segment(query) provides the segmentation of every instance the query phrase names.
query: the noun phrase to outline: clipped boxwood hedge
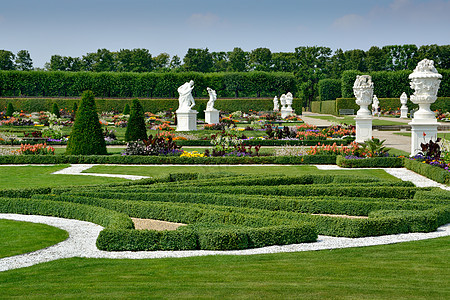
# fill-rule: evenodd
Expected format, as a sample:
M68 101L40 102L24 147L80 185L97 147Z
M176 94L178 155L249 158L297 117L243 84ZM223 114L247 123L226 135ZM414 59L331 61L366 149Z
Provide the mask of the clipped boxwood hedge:
M406 168L424 176L442 184L450 184L450 172L442 168L430 165L418 160L414 160L405 158L403 163Z
M190 157L168 156L131 156L109 155L72 156L68 155L6 155L0 157L0 164L91 164L196 164L205 165L228 164L335 164L336 160L336 156L307 155L303 156L283 156L237 157Z
M375 157L359 159L346 159L343 155L338 155L336 159L336 164L341 167L348 168L396 168L403 167L403 158L399 157Z

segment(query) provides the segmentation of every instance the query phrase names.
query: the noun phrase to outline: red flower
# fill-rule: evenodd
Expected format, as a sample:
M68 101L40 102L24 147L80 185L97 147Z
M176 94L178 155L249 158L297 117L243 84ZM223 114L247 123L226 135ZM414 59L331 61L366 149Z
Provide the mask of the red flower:
M425 131L424 133L423 131L423 137L427 136L426 135Z

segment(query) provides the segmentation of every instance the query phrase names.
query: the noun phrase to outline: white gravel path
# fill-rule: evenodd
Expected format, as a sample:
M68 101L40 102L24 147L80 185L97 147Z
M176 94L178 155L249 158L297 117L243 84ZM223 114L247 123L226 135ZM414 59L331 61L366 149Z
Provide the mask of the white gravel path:
M446 236L450 236L450 224L440 227L437 231L428 233L412 233L360 238L348 238L324 236L319 236L317 242L311 243L294 244L281 246L272 246L254 249L226 251L192 250L194 251L147 251L133 252L129 251L117 252L110 252L98 250L95 245L97 237L102 228L101 226L87 222L75 220L41 216L10 214L0 214L0 219L5 219L47 224L53 226L60 228L69 232L69 239L50 247L29 253L0 259L0 271L4 271L14 269L26 267L41 263L64 258L76 257L93 258L128 259L178 258L187 257L213 255L246 255L278 253L308 251L380 245L390 244L409 241L415 241Z
M360 238L350 238L319 236L317 242L279 246L272 246L254 249L227 251L209 251L205 250L185 251L171 251L113 252L101 251L97 249L95 243L99 233L103 228L98 225L83 221L32 215L0 214L0 219L6 219L46 224L66 230L69 234L68 239L53 246L29 253L0 259L0 271L20 268L63 258L75 257L96 258L128 259L172 258L213 255L246 255L320 250L380 245L450 236L450 224L442 226L435 232L425 233L412 233ZM416 185L422 187L430 186L443 188L447 190L450 188L403 168L383 168L386 172L403 180L411 181ZM53 174L73 174L94 175L89 173L79 173L95 165L73 165ZM322 170L333 170L340 169L352 171L356 169L349 169L341 168L335 165L315 165ZM98 176L110 175L112 174L94 174Z
M145 178L150 178L147 176L127 175L117 174L111 174L89 173L82 173L82 172L91 168L92 167L98 165L96 164L72 164L71 166L58 171L52 173L52 174L59 175L63 174L66 175L81 175L88 176L109 177L122 178L132 180L137 180Z

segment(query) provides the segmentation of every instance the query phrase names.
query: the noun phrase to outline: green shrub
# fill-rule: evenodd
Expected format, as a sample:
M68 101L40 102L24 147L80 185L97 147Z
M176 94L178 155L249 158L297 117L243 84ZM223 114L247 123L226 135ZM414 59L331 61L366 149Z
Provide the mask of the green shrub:
M123 111L123 115L129 115L131 110L130 111L130 107L128 103L126 103L124 108Z
M57 103L53 103L51 113L55 115L58 118L60 118L60 113L59 108Z
M396 168L403 167L403 158L397 157L375 157L360 159L347 159L343 156L339 155L336 159L336 165L347 168Z
M15 111L12 103L8 103L7 106L6 113L4 114L8 117L12 117L14 112Z
M144 112L142 107L138 99L133 99L130 113L130 117L128 123L125 135L125 141L147 140L147 135L145 121Z
M424 163L425 162L404 158L404 167L408 169L424 176L442 184L446 184L450 183L450 174L447 170L434 166Z
M96 110L94 96L90 90L83 93L83 94L81 103L77 113L76 117L70 136L66 149L66 155L103 155L107 153L106 146L98 116Z
M77 102L74 102L72 107L73 115L76 115L77 109L78 111L78 106Z
M319 88L319 98L321 101L330 100L334 100L341 97L341 94L342 84L340 79L323 79L318 82Z

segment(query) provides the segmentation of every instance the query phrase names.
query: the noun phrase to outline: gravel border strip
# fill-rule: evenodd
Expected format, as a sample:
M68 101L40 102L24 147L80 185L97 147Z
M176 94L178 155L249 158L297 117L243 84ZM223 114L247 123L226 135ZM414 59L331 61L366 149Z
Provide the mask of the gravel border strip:
M439 227L437 231L426 233L411 233L359 238L332 237L319 235L317 242L276 246L270 246L261 248L240 250L224 251L197 250L187 251L147 251L133 252L129 251L111 252L97 250L95 242L99 233L104 228L95 224L83 221L43 216L11 214L0 214L0 219L5 219L37 223L41 223L60 228L69 232L69 238L66 240L50 247L25 254L0 259L0 272L3 271L31 266L37 264L64 258L76 257L89 258L130 259L180 258L185 257L203 256L212 255L244 255L267 254L321 250L382 245L442 237L450 235L450 224Z

